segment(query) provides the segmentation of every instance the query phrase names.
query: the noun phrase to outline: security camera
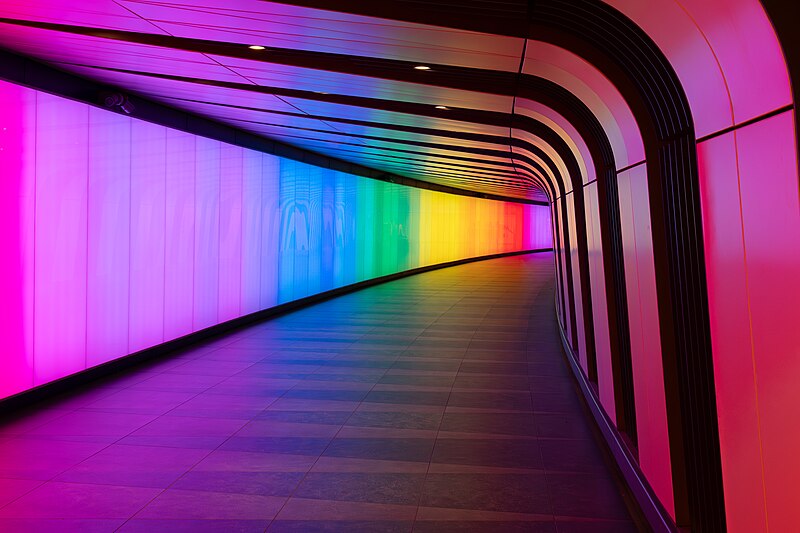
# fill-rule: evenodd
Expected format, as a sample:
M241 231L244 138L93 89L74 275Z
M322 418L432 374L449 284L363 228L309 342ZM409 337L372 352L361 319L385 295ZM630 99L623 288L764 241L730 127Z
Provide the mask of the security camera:
M131 114L135 110L135 106L130 101L126 95L119 93L107 93L103 95L103 104L109 108L118 108L127 114Z

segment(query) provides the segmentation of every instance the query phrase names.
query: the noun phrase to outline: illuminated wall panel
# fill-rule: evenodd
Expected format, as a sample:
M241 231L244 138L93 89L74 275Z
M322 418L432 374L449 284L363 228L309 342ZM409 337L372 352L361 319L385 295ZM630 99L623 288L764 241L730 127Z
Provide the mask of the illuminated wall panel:
M194 302L193 327L194 332L218 323L219 292L220 200L220 143L197 136L196 141L195 174L195 184L194 259L193 298ZM235 174L230 174L231 181L236 179ZM226 169L226 181L228 177Z
M528 249L535 249L543 243L548 243L552 241L551 217L549 210L545 210L533 205L526 205L524 208L523 220L525 221L524 234L525 234L523 248ZM484 205L475 201L477 207ZM475 242L472 238L469 242Z
M34 316L34 383L38 385L86 368L87 307L87 245L89 106L40 93L37 98L36 124L25 124L36 129L35 253L34 280L35 287ZM45 328L38 324L49 324Z
M800 396L794 378L800 371L800 316L796 303L800 297L800 231L800 212L796 161L784 155L793 151L794 124L791 111L704 142L698 145L713 353L727 517L730 531L792 530L800 516L793 493L799 464L796 450L800 443Z
M0 396L8 396L31 387L33 383L33 301L34 293L31 273L34 263L35 163L36 129L28 126L36 121L36 93L17 87L8 85L2 92L2 104L0 108L0 240L5 258L0 264L0 289L4 302L0 307L0 333L3 339L4 352L12 356L4 358L0 383Z
M571 193L564 196L564 204L566 209L569 227L571 230L569 236L569 241L566 247L566 260L571 262L574 303L575 313L573 317L577 328L577 346L572 347L578 355L580 364L584 372L588 374L588 366L584 320L582 287L581 282L581 265L579 260L578 249L575 212L574 201L574 194Z
M609 417L616 423L616 414L612 363L608 319L605 279L604 272L602 239L597 184L594 182L584 187L585 206L587 227L587 240L589 271L592 300L592 310L597 368L597 377L599 398Z
M243 149L222 143L220 166L226 179L220 181L219 210L219 245L218 321L226 321L241 315L242 254L243 222L242 216L243 190Z
M647 176L644 164L618 174L619 200L631 343L631 351L640 466L665 508L674 516L674 505L662 360L649 206Z
M334 201L335 209L334 232L334 286L343 286L356 282L356 247L355 212L357 205L357 177L337 171L335 175L335 196Z
M281 186L280 171L281 159L265 154L258 154L262 161L261 174L255 178L261 182L260 204L258 208L260 212L261 226L258 234L260 253L258 270L260 295L259 304L261 310L279 304L280 277L279 272L280 265L279 261L281 246L282 231L281 224L283 215L281 209ZM243 220L244 227L248 226L249 220L246 216ZM254 155L254 152L246 151Z
M565 334L570 344L573 344L571 324L573 320L571 309L567 282L568 276L566 266L567 256L564 237L563 216L563 207L564 203L562 198L558 198L553 205L554 228L558 237L557 250L561 266L560 272L561 302L563 310Z
M261 277L262 237L265 232L263 228L269 223L264 218L262 211L262 166L264 155L260 153L245 150L243 154L242 169L241 261L240 310L242 314L252 313L262 308L261 299Z
M564 278L562 274L563 266L560 256L560 247L559 240L556 238L557 234L557 225L556 221L557 215L555 209L553 209L553 215L551 218L551 226L554 237L554 250L555 266L557 286L555 292L556 309L562 324L566 324L566 314L563 296L565 289L563 282Z
M550 248L549 208L458 196L367 179L268 155L151 124L0 81L0 203L0 240L7 257L2 272L4 353L0 357L0 398L248 313L366 279L431 264L500 252Z
M758 379L758 396L768 519L770 531L793 530L800 519L800 508L797 504L797 473L800 469L800 390L796 383L800 371L800 275L800 198L798 194L798 170L796 157L786 156L793 153L796 145L793 113L785 113L736 131L742 194L742 214L746 251L755 371Z
M290 217L288 230L293 232L289 241L291 247L290 252L293 257L293 269L288 269L280 272L281 277L291 277L293 290L288 300L298 299L309 295L309 264L312 260L311 197L311 183L310 168L300 163L286 164L281 162L281 180L285 177L284 169L293 171L294 191L294 209L289 210Z
M319 284L317 292L329 290L336 286L334 279L334 255L335 237L334 233L335 215L335 171L325 171L322 175L321 218L318 224L321 230L321 254L319 270Z
M165 278L166 236L166 158L165 145L167 132L164 128L140 121L131 121L131 144L136 147L137 157L131 157L130 187L131 215L130 228L130 277L128 351L135 352L164 341Z
M130 179L131 161L131 121L125 117L105 112L96 108L89 108L88 171L88 260L86 277L94 282L87 285L87 349L86 364L92 366L125 355L128 351L130 265L131 183Z
M721 454L726 500L728 523L741 525L741 531L762 531L766 522L757 404L756 381L754 377L747 290L745 256L741 216L741 204L734 132L698 144L698 153L709 300L709 312L719 421Z
M194 309L194 265L196 232L195 227L195 171L196 137L185 133L167 130L166 139L166 193L165 254L164 277L165 281L164 314L164 340L174 339L192 332Z

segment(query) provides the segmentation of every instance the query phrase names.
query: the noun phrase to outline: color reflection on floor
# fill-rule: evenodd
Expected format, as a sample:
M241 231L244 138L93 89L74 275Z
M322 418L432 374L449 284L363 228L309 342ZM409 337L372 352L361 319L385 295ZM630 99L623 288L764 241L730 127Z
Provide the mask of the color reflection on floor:
M170 531L348 531L436 532L503 531L622 533L637 531L594 438L562 353L553 308L553 255L546 253L474 263L427 273L376 286L295 312L104 380L33 408L0 426L0 531L15 531Z

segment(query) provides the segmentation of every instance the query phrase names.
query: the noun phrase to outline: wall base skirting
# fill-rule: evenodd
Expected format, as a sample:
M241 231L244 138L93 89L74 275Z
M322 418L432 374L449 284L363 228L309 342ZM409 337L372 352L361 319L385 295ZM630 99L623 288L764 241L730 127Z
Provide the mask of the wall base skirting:
M652 531L656 533L673 533L679 531L672 519L657 498L620 434L603 409L597 395L577 362L577 358L572 348L567 342L561 321L557 318L561 340L566 354L566 358L583 396L585 403L592 415L607 448L614 460L621 476L626 484L630 494L638 505L641 515L647 522Z
M233 319L113 360L87 369L0 400L0 416L8 415L19 409L55 395L148 361L174 353L208 339L281 315L352 292L386 282L438 269L485 260L551 251L551 248L501 253L469 258L415 268L366 280L288 302Z

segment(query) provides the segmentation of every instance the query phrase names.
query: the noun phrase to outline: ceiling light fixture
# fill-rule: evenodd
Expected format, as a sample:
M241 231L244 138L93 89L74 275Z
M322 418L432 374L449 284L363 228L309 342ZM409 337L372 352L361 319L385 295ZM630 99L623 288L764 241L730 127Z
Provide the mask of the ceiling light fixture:
M252 50L256 50L258 51L267 49L263 46L259 45L252 45L248 47L248 48Z
M423 71L431 70L431 67L424 65L418 65L414 67L414 69L419 70L425 70Z
M435 105L435 109L444 110L449 110L449 108L445 106L441 105L437 105L436 107Z

